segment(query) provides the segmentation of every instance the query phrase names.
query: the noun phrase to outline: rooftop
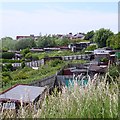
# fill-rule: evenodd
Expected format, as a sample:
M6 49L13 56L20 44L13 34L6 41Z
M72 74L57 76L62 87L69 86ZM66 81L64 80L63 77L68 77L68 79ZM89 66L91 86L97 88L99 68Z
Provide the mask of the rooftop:
M21 102L20 101L27 103L30 102L34 102L35 99L41 94L42 94L42 92L47 88L45 87L40 87L25 85L19 84L17 85L16 85L13 87L0 94L0 101L4 101L8 100L16 102L17 101Z

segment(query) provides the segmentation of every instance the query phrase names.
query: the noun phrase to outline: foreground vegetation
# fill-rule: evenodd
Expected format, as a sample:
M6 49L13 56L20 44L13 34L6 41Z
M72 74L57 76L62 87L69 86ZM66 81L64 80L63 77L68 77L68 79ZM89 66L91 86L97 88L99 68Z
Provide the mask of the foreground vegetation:
M13 113L12 112L11 116L9 112L5 113L1 113L2 117L5 118L9 117L9 118L13 117L24 118L118 118L118 96L119 92L118 83L112 81L110 85L107 81L107 77L110 75L107 73L104 79L100 79L99 77L96 78L97 84L92 82L88 82L90 83L85 87L76 85L78 84L77 83L72 86L68 89L67 87L63 87L62 89L62 93L55 90L53 94L49 96L46 96L40 108L39 106L36 111L32 105L28 107L21 107L19 111L17 116ZM118 76L117 81L120 81L120 77L119 78Z
M77 84L73 86L75 87L73 88L71 88L70 91L66 88L63 89L63 93L56 96L53 95L51 96L46 100L44 102L42 106L42 108L38 113L36 117L51 118L116 118L118 115L118 86L116 83L114 87L111 87L103 81L97 86L97 87L92 84L91 84L85 88L81 87L80 88Z

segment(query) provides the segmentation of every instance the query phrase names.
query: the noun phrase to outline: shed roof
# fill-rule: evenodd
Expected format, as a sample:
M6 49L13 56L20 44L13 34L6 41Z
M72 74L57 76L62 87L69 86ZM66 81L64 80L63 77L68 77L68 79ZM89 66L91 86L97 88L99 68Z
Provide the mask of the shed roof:
M90 72L91 71L100 72L105 72L107 70L107 66L101 66L93 65L89 67Z
M1 94L0 95L0 101L5 101L3 100L7 101L5 100L15 101L19 101L20 102L21 101L25 103L31 102L35 102L34 101L41 93L42 95L42 92L47 88L45 87L40 87L25 85L20 84L16 85L13 87L7 90Z

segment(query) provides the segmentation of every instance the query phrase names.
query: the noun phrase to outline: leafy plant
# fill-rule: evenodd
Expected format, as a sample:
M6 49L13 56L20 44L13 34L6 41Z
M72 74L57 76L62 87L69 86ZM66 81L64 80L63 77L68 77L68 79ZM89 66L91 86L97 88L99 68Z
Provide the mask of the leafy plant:
M108 58L102 58L101 57L100 62L108 62L109 61Z

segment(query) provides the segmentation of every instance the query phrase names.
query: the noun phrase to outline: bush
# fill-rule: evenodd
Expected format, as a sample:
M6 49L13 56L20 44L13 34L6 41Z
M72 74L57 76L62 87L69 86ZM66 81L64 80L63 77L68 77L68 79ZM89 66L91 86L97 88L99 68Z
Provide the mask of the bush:
M23 50L23 49L35 47L36 45L34 40L30 38L24 38L22 39L21 39L18 41L17 42L15 45L15 49L17 50L21 50L19 49Z
M109 61L108 58L102 58L101 57L100 62L108 62Z
M13 69L13 68L12 64L4 64L6 65L2 66L2 71L12 71Z
M39 60L39 57L36 55L32 55L32 60Z
M7 52L8 50L8 48L2 48L2 52Z
M115 77L116 78L120 76L120 67L119 69L120 66L117 66L113 65L115 66L110 66L109 71L109 75L113 78L114 78L115 81Z
M27 53L25 56L26 59L28 59L32 60L32 53Z
M3 52L2 54L2 58L5 59L13 59L11 58L15 57L15 53L11 52Z
M20 71L12 78L15 80L25 79L29 78L29 76L26 72Z
M56 59L49 62L49 63L51 67L55 67L63 62L62 60Z
M6 59L2 59L2 63L20 63L21 61L22 60L18 60Z
M24 49L21 51L21 53L25 58L25 55L29 53L30 51L30 49L28 48Z
M7 86L5 85L10 82L11 79L12 81L12 78L9 72L3 72L2 75L2 85L3 85Z
M95 45L92 45L88 46L85 50L89 51L93 51L93 50L97 49L97 46Z
M21 66L23 69L25 66L25 61L22 61Z

